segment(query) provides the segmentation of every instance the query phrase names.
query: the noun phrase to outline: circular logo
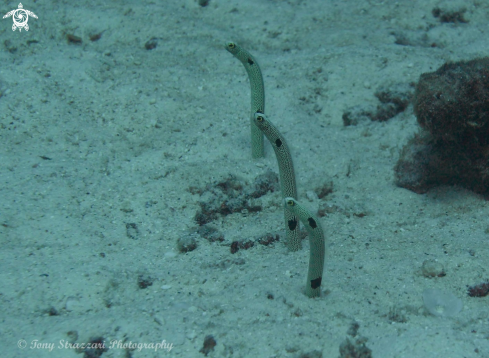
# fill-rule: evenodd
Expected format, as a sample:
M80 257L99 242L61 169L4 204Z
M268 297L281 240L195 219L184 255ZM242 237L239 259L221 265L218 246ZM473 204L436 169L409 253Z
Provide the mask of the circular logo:
M13 15L13 21L16 26L21 28L23 27L27 24L28 20L28 15L25 9L17 9Z

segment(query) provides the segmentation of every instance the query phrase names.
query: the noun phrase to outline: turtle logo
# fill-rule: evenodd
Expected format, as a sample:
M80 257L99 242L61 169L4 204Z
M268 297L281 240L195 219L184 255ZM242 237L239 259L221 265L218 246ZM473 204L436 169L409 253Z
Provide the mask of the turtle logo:
M12 30L14 31L18 28L20 33L23 27L27 32L29 29L29 27L27 23L28 21L29 15L37 19L38 17L33 12L23 9L23 5L19 2L18 8L9 12L5 15L2 17L5 18L12 16L13 18L13 23Z

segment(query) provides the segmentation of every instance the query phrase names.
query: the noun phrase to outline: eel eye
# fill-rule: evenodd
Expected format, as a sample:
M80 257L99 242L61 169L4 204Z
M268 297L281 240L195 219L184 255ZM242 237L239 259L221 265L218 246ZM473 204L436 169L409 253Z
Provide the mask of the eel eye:
M263 116L257 116L256 119L258 122L263 122L264 120Z
M231 42L228 43L228 48L233 49L235 48L235 44Z
M287 203L288 206L294 206L295 205L293 200L288 200Z

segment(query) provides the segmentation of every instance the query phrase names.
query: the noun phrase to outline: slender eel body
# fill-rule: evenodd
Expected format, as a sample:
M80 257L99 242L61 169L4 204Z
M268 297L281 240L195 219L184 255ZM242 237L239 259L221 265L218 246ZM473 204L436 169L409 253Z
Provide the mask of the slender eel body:
M251 114L250 118L251 126L251 133L252 155L253 158L260 158L264 157L264 140L263 135L257 126L253 122L253 117L255 112L265 113L265 95L263 77L260 68L258 64L252 55L237 44L233 42L228 42L226 45L226 49L238 59L239 59L244 66L247 72L249 78L251 90Z
M285 139L275 126L270 122L264 114L258 113L254 113L254 122L267 138L270 142L275 152L278 163L282 196L284 198L288 197L297 198L297 193L294 169L290 151ZM290 251L297 251L301 249L301 241L299 229L299 224L296 216L285 207L284 212L285 221L287 246Z
M323 274L325 251L325 240L323 230L317 218L313 215L292 197L289 197L284 199L285 206L298 217L305 227L308 233L310 245L310 257L307 281L306 286L306 295L309 297L320 297L320 288Z

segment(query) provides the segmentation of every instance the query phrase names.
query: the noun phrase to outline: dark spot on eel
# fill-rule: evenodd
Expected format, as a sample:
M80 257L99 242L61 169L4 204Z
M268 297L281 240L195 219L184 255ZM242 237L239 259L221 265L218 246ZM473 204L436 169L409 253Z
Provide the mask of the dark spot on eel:
M316 288L320 287L322 279L322 277L318 277L320 278L317 278L313 280L311 280L311 287L312 289L316 289Z
M295 230L297 226L297 220L293 219L295 220L289 220L288 222L288 226L291 231Z
M308 217L308 222L311 228L312 227L313 229L317 228L317 224L315 220L314 219L310 217L309 219Z

